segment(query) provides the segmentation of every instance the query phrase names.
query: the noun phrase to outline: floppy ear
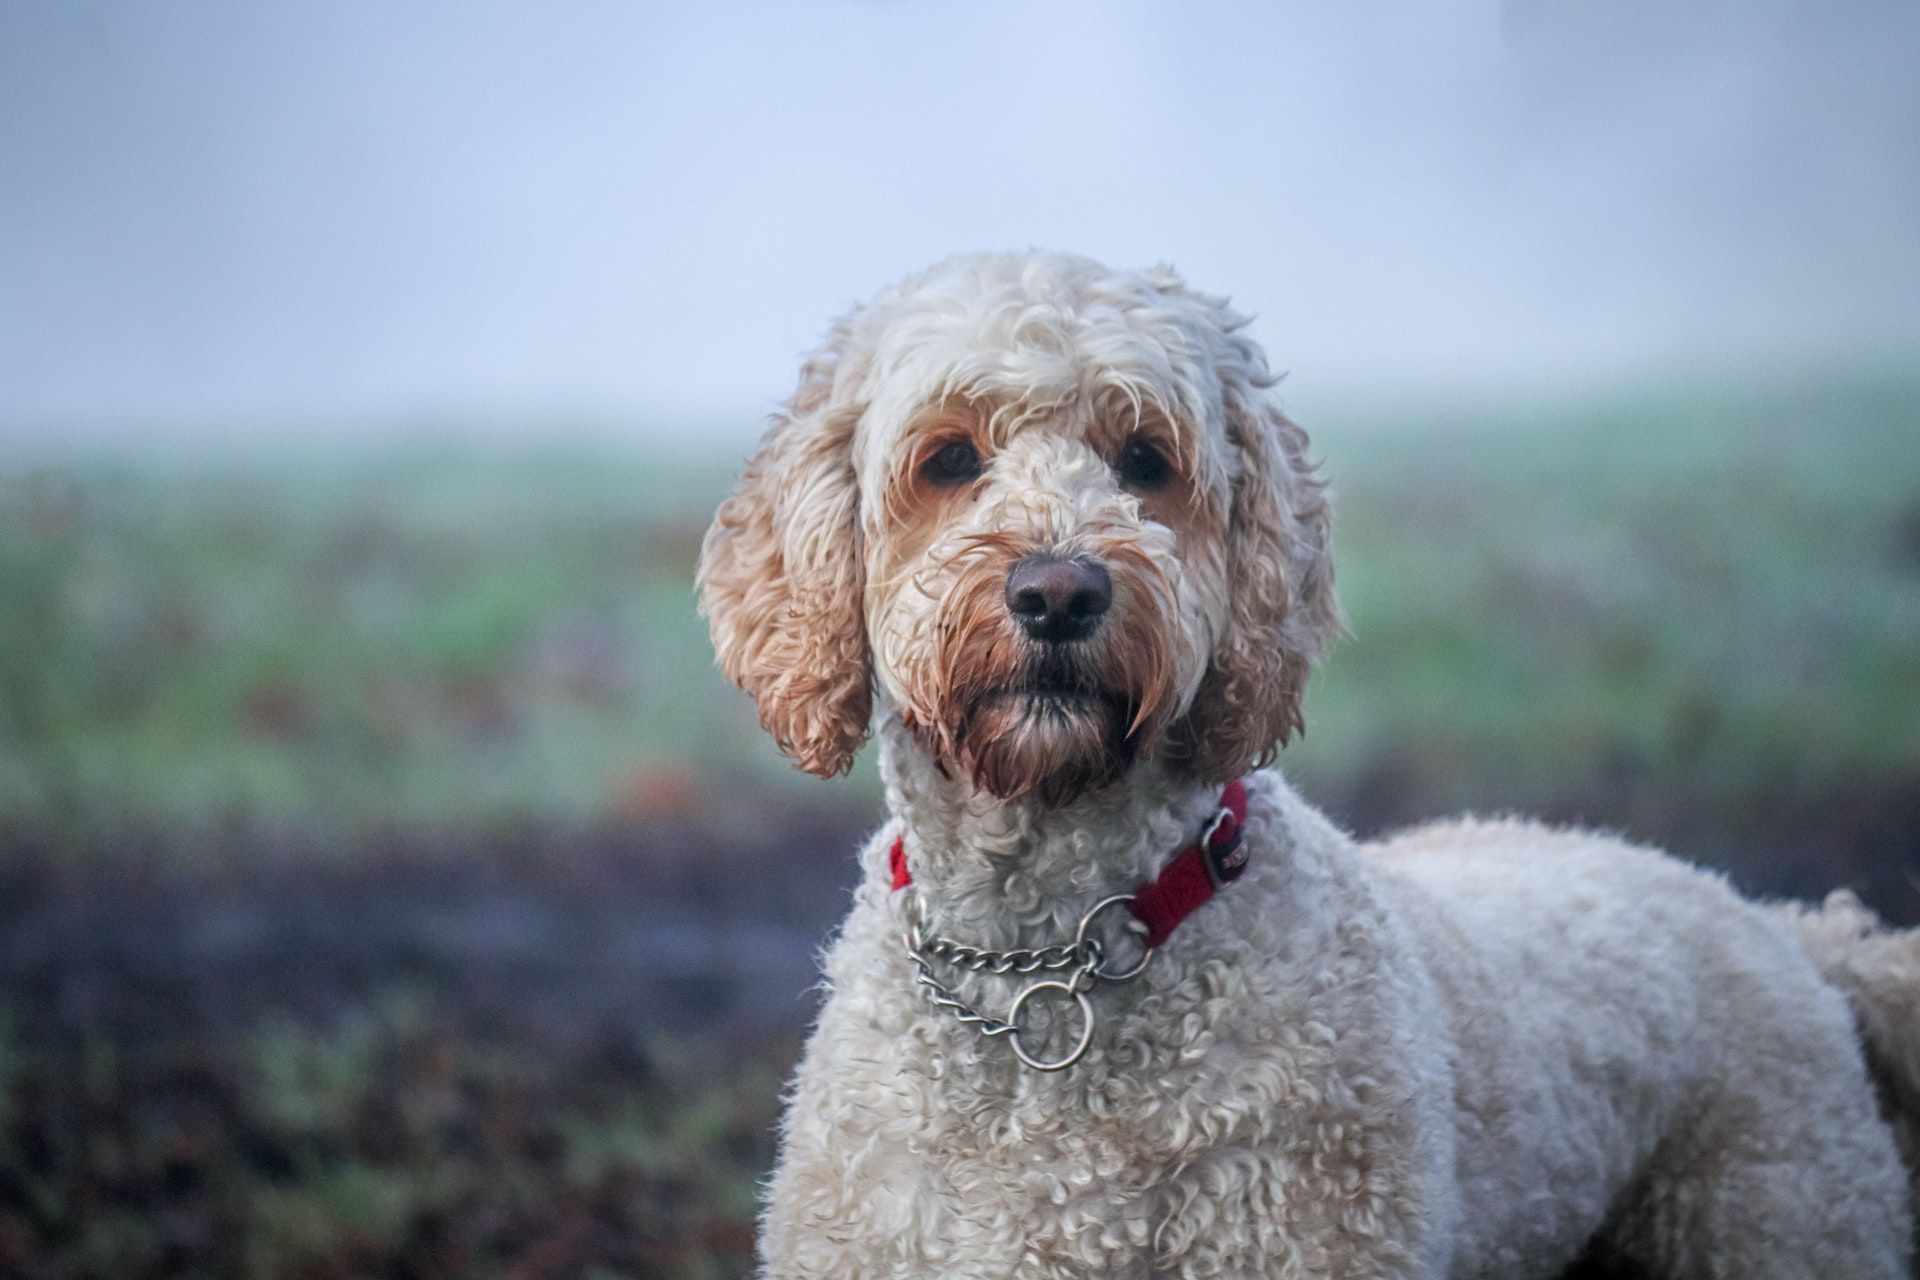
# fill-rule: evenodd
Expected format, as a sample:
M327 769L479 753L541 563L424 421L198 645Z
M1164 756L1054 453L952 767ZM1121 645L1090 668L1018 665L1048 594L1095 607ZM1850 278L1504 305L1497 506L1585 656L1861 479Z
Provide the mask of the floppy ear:
M1278 747L1303 727L1301 704L1311 666L1341 630L1342 622L1334 595L1329 513L1325 487L1306 458L1307 435L1249 386L1227 391L1227 427L1239 464L1232 486L1225 559L1229 585L1228 618L1192 706L1174 733L1175 754L1198 774L1223 783L1271 761Z
M804 369L797 391L762 439L735 491L720 507L703 543L696 585L724 675L756 699L761 723L799 768L825 778L846 770L868 732L871 701L869 657L862 608L863 571L858 543L858 498L850 451L860 408L835 399L835 372L846 336L844 323Z

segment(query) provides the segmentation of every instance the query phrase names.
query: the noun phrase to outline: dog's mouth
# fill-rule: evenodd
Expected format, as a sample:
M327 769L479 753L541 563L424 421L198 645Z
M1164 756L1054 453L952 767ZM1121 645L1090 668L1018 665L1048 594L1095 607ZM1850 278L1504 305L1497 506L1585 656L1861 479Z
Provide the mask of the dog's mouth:
M1030 663L1015 680L984 692L975 702L976 711L991 703L1023 702L1037 712L1063 714L1095 712L1128 713L1134 699L1100 682L1077 664L1067 660L1047 656Z
M1132 764L1140 742L1132 731L1136 700L1084 674L1064 668L1035 668L972 699L952 743L959 763L981 787L1004 800L1030 794L1055 805L1116 778Z

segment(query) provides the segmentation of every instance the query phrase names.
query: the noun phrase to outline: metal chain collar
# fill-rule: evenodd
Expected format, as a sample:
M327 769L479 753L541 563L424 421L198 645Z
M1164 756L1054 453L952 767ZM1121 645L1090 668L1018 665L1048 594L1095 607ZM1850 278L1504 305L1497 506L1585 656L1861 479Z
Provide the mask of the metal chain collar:
M1070 1067L1084 1055L1092 1040L1096 1017L1089 993L1099 982L1126 983L1142 974L1156 951L1143 943L1141 957L1123 970L1107 966L1103 944L1090 931L1103 911L1132 902L1134 894L1116 894L1099 901L1081 917L1072 943L1006 950L980 948L926 932L926 906L917 889L908 895L908 924L903 936L905 950L916 966L916 982L927 988L932 1006L952 1012L962 1025L976 1026L983 1037L1005 1037L1018 1061L1032 1069L1048 1073ZM1028 982L1015 997L1004 1020L985 1014L961 1000L934 973L935 962L963 969L1003 976L1076 970L1069 979L1043 978ZM1044 995L1054 1000L1070 1000L1077 1006L1082 1028L1065 1055L1052 1059L1035 1056L1022 1042L1022 1015L1031 1000ZM1144 935L1144 927L1130 918L1132 931Z

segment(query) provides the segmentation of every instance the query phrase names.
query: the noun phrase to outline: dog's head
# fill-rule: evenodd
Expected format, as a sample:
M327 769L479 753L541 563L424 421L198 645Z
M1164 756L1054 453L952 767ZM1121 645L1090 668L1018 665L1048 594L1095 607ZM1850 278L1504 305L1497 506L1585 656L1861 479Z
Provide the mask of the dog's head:
M1197 776L1224 781L1267 759L1297 727L1308 668L1337 630L1324 491L1305 459L1306 436L1265 401L1266 361L1225 301L1191 291L1169 269L1119 274L1082 258L1040 254L956 258L886 293L837 324L719 511L704 543L698 585L724 673L756 699L762 722L800 767L825 777L844 769L868 732L876 692L939 763L1003 799L1031 794L1054 804L1111 781L1152 753Z

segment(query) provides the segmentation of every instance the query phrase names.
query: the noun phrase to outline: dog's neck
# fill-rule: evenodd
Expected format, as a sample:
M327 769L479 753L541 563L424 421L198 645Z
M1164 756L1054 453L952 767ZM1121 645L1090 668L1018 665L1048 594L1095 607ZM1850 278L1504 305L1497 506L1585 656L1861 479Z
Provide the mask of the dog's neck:
M977 788L970 779L942 769L895 717L888 716L879 725L880 764L889 810L902 829L913 882L938 930L976 945L995 947L1042 945L1067 938L1084 912L1107 895L1132 891L1154 878L1176 852L1193 841L1220 804L1220 785L1177 776L1154 761L1140 762L1115 784L1054 807L1026 797L1005 802Z

